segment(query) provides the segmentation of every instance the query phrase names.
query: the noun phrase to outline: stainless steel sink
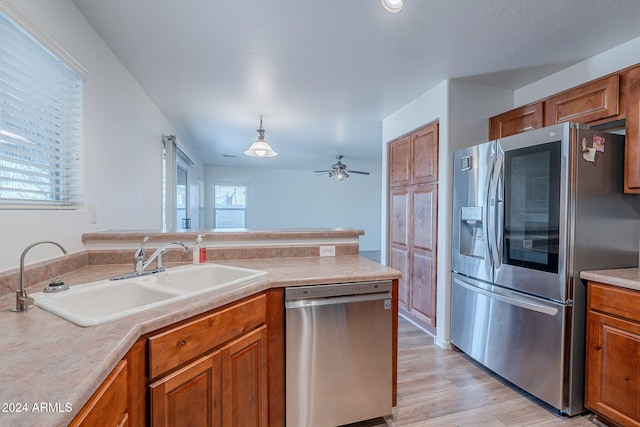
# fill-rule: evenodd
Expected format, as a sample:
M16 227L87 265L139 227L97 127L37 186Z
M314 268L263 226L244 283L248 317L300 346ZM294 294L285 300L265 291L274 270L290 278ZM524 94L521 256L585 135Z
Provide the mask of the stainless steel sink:
M68 290L57 293L35 293L31 295L35 300L34 304L39 307L83 327L96 325L117 319L155 307L182 299L186 299L213 290L236 285L240 286L252 283L266 276L266 272L216 264L206 264L204 265L175 267L154 275L136 277L118 281L105 280L72 286Z

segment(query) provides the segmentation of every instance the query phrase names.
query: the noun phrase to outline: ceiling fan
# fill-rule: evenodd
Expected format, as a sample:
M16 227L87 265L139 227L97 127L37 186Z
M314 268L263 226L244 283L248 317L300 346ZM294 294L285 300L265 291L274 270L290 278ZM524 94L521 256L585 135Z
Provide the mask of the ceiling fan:
M324 170L314 171L314 173L320 175L328 173L329 177L335 177L341 181L348 179L350 173L366 175L369 175L369 172L358 171L354 170L348 169L347 165L342 163L341 160L344 156L342 155L337 155L338 162L332 165L332 169L328 170Z

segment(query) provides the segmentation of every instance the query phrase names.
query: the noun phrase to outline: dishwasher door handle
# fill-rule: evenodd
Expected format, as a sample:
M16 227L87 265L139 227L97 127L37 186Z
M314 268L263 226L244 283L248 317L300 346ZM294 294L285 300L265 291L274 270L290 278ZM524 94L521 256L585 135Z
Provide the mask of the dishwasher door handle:
M296 309L310 307L345 304L370 301L383 300L389 300L389 304L385 304L385 309L391 309L391 305L390 302L392 297L390 292L385 292L383 293L367 294L343 296L311 299L300 299L285 301L285 309Z

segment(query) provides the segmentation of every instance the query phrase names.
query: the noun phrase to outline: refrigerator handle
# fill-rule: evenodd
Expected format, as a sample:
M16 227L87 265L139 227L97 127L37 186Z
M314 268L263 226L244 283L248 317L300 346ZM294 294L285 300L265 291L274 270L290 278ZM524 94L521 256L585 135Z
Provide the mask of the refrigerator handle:
M495 155L492 153L489 167L485 177L485 182L483 195L484 195L482 215L482 228L485 251L485 261L492 267L493 256L492 255L492 249L490 239L490 234L492 233L490 209L490 195L491 181L495 164Z
M503 175L504 163L504 158L497 149L495 165L491 182L490 199L492 210L492 216L490 220L493 229L490 236L491 240L493 263L495 268L501 268L504 229L503 231L504 224L503 185L504 179Z

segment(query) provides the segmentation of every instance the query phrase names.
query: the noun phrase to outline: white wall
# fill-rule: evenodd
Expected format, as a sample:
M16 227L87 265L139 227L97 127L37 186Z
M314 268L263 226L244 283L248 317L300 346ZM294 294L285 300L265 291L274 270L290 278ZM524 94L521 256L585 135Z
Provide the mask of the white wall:
M639 37L558 72L552 75L516 90L514 94L514 107L522 106L578 85L628 67L640 63L640 37Z
M55 240L72 252L82 250L81 235L86 232L107 229L158 229L161 225L161 135L177 133L70 0L8 0L9 4L87 69L89 73L84 85L83 159L84 177L84 207L78 210L0 210L0 233L2 237L0 248L0 271L19 266L20 253L30 243L40 240ZM33 249L26 258L27 263L59 255L58 249L48 244ZM97 210L97 223L91 224L88 210L92 205Z
M206 166L205 199L205 228L213 228L213 184L248 184L246 227L262 229L318 228L337 227L363 229L366 235L360 237L360 250L380 250L381 215L380 208L382 191L380 174L362 175L352 175L345 183L326 176L316 176L308 170L286 170L262 168L242 168Z

